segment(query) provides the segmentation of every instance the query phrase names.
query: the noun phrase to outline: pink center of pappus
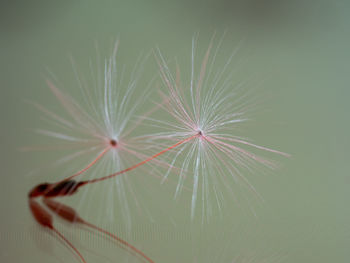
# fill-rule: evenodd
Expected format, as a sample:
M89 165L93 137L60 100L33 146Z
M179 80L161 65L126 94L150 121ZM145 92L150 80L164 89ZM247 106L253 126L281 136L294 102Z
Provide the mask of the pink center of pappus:
M203 130L202 130L198 128L196 129L197 133L197 134L200 139L204 139L205 137Z
M118 145L118 144L117 140L113 139L110 139L109 143L111 147L112 147L116 148Z

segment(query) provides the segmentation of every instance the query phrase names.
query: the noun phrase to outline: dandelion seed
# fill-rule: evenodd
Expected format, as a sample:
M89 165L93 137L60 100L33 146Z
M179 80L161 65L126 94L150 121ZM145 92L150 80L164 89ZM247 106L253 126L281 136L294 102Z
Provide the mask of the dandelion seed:
M126 168L148 157L142 152L150 146L146 142L135 136L134 132L138 130L144 118L156 110L156 107L138 117L140 106L144 105L149 87L145 87L142 93L135 94L145 58L140 57L129 79L125 79L125 67L118 66L116 62L118 43L116 43L112 56L104 60L104 71L100 72L97 64L97 70L93 67L94 63L90 61L90 74L87 80L78 70L73 61L74 71L81 94L78 101L65 93L50 81L47 82L49 87L69 117L64 117L38 104L33 105L47 117L46 120L53 129L40 129L36 130L39 134L54 139L57 143L53 142L51 146L39 147L26 147L26 150L62 150L73 151L65 156L55 162L60 165L70 163L69 172L78 167L85 167L72 174L68 172L60 174L60 182L68 181L78 176L82 176L88 180ZM119 203L118 213L120 213L129 228L132 221L130 214L130 207L132 203L139 210L145 209L133 189L133 180L126 177L119 177L108 184L108 189L104 190L106 201L105 205L108 209L109 217L113 218L115 205L113 201L117 199ZM156 166L149 169L144 168L144 173L151 173L152 176L159 177ZM81 200L85 201L92 196L85 193ZM159 161L156 165L165 165ZM119 198L114 198L115 194Z
M177 141L192 138L177 147L176 151L169 151L166 157L171 166L180 167L181 171L175 193L175 197L179 196L189 175L192 175L191 219L194 218L198 201L202 203L202 215L213 215L213 208L210 201L210 196L213 195L217 207L220 211L224 200L222 190L226 189L232 193L232 183L243 184L257 195L256 191L243 174L243 170L251 171L257 164L274 169L275 163L243 147L270 152L285 156L289 155L284 153L254 144L245 139L234 135L235 131L240 124L248 120L245 116L250 106L248 102L238 95L239 85L235 87L230 66L237 50L230 55L224 65L219 67L215 62L221 44L221 40L214 52L212 40L198 70L195 65L196 57L196 40L193 38L192 45L191 70L189 81L182 81L178 65L174 74L158 49L158 61L162 81L167 90L162 96L167 97L167 103L161 106L170 116L167 120L149 119L152 125L165 130L157 134L152 134L153 142L166 140ZM167 179L172 174L170 168L163 178Z

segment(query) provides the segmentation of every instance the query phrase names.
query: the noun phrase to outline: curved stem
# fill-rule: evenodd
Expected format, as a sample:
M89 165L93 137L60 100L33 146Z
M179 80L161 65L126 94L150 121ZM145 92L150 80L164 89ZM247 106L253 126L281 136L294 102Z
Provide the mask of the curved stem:
M95 159L84 168L76 173L56 183L57 184L61 183L62 182L70 180L75 177L83 173L93 166L96 162L102 158L111 148L110 146L106 148L95 158Z
M82 182L82 184L81 186L98 182L109 179L135 169L140 166L147 163L161 155L176 147L193 139L201 135L198 132L197 134L182 140L171 146L167 148L136 164L130 167L112 174L107 176Z
M83 224L87 225L87 226L105 234L114 239L125 246L129 248L133 251L140 255L150 263L154 263L154 261L147 256L141 251L126 241L111 233L105 230L90 223L85 221L83 221Z
M83 256L81 254L75 246L62 234L56 229L54 228L51 229L65 242L65 243L69 245L69 247L71 247L77 255L78 255L82 262L87 263Z

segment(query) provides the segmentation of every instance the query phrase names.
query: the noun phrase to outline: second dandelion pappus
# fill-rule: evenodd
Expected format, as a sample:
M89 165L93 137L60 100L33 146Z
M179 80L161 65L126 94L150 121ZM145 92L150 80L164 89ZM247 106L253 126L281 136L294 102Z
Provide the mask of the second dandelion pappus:
M155 141L171 141L188 140L187 143L182 143L175 151L168 151L167 161L173 166L182 167L175 193L175 197L179 195L186 179L191 175L192 188L191 207L191 216L193 220L195 213L198 198L202 203L202 213L208 215L213 214L213 208L210 201L210 195L213 195L217 208L221 209L223 201L223 189L227 190L233 194L232 183L243 184L256 193L255 189L244 176L243 170L251 171L253 167L258 164L272 168L275 166L274 162L258 155L247 148L265 151L285 156L290 156L285 153L254 144L234 134L239 124L248 120L245 116L252 105L239 93L242 84L234 85L231 63L236 52L231 54L223 65L217 65L216 61L220 48L220 42L214 50L212 41L202 59L200 66L196 65L196 39L192 40L191 70L188 81L181 79L181 71L178 66L172 72L159 50L157 58L160 69L160 73L163 83L167 90L164 95L167 99L167 103L161 106L170 115L167 120L150 119L154 125L166 130L151 137ZM171 171L170 168L163 178L167 179Z

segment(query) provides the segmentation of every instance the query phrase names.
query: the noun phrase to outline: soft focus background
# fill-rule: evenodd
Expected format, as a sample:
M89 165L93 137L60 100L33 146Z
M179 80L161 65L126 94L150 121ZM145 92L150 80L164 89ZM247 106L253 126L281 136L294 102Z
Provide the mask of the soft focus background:
M345 262L349 262L350 254L350 162L350 121L349 114L350 51L350 3L346 1L286 1L262 0L211 1L133 1L0 1L0 117L0 168L0 262L78 262L56 237L35 224L27 206L27 192L37 183L58 178L68 167L59 167L46 174L36 171L39 166L52 162L61 153L47 152L19 152L19 147L39 143L41 139L30 130L45 127L38 112L25 100L34 101L44 105L56 105L58 114L63 112L46 86L47 68L56 75L69 93L76 95L76 84L70 62L71 54L82 71L88 69L88 58L96 56L95 41L102 54L108 55L114 39L121 39L119 59L120 64L134 65L139 52L146 54L158 46L169 59L175 56L185 60L190 48L192 35L199 32L199 48L205 49L215 31L219 38L226 32L222 52L231 52L244 39L239 56L245 62L238 77L252 79L260 85L255 95L264 97L254 120L246 132L255 142L293 154L290 159L278 159L282 165L280 169L263 175L249 176L250 180L264 198L265 203L252 203L256 216L245 207L239 209L234 202L224 218L214 218L206 225L199 220L191 222L188 207L181 201L173 205L167 188L153 183L152 195L140 196L154 214L154 221L148 216L134 216L131 232L126 230L125 224L117 212L111 217L104 216L111 209L101 188L93 189L89 203L83 206L81 212L85 218L122 236L141 249L157 262ZM86 257L88 262L140 262L126 252L84 230L57 221L57 227L73 241ZM145 70L150 79L156 70L152 54ZM79 194L71 201L81 202Z

